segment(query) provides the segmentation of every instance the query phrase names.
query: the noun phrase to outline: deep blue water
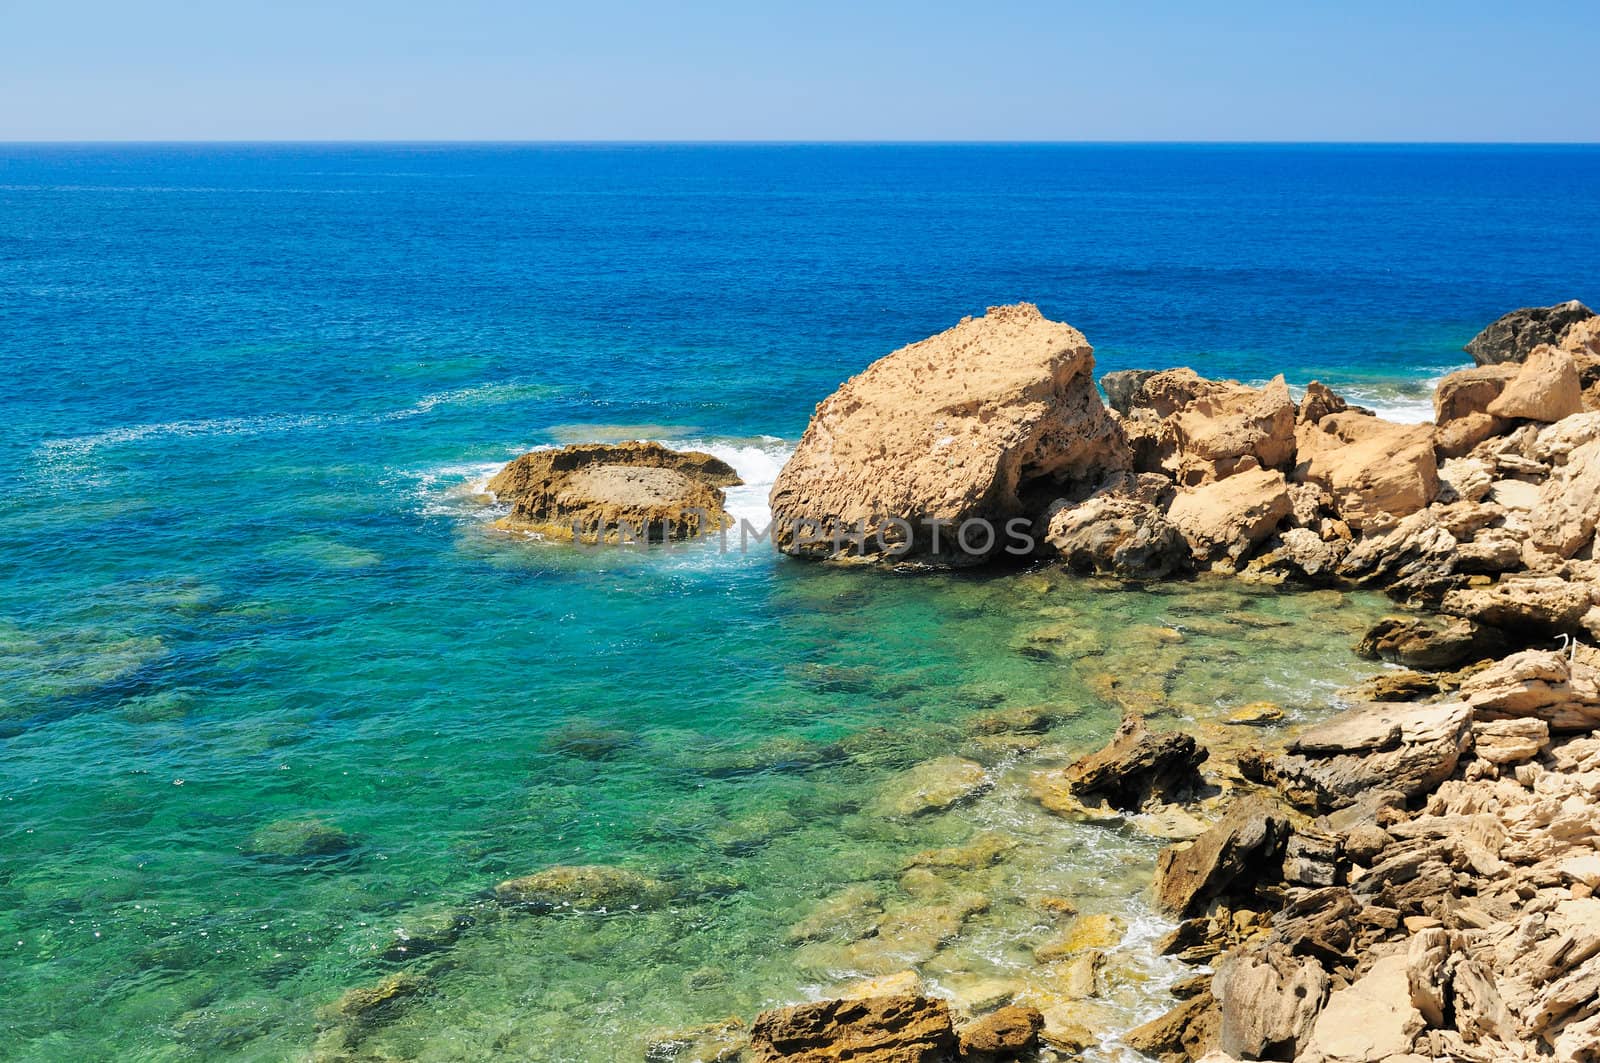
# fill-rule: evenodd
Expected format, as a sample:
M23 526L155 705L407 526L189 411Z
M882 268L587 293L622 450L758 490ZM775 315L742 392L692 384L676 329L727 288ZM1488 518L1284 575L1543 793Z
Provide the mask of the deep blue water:
M471 485L531 445L633 436L704 445L731 458L752 483L733 508L759 516L764 489L816 402L875 357L993 304L1028 299L1089 335L1102 369L1189 364L1212 376L1320 378L1395 413L1425 416L1430 378L1464 361L1461 344L1505 309L1600 295L1600 148L1153 146L0 146L0 1001L0 1059L288 1058L337 1029L316 1008L395 969L378 955L394 927L463 907L498 880L560 862L614 862L673 882L678 902L666 912L481 924L462 939L413 1008L365 1035L367 1048L403 1057L614 1060L652 1029L740 1014L868 972L871 965L785 936L816 899L865 882L893 911L906 854L998 829L1026 855L982 873L990 906L926 970L1025 977L1030 893L1042 884L1125 914L1154 840L1060 824L1027 801L1027 771L1102 740L1120 708L1114 674L1185 719L1267 697L1302 717L1359 668L1346 649L1378 602L1198 588L1143 594L1033 575L899 580L819 570L765 555L575 553L495 536ZM958 752L993 770L995 792L972 807L905 825L871 814L895 773ZM1063 715L1042 751L973 744L973 715L1042 701ZM272 857L253 837L276 820L336 826L351 842L336 859ZM1201 623L1199 617L1235 616L1256 646ZM1148 1004L1130 980L1114 1014L1128 1019Z

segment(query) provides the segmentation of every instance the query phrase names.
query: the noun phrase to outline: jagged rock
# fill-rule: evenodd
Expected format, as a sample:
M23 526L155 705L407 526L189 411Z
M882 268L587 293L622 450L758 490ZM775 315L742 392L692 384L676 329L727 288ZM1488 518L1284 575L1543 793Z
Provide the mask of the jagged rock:
M1328 993L1331 980L1315 958L1294 956L1279 942L1260 947L1231 952L1217 963L1211 989L1220 1006L1219 1048L1227 1054L1246 1059L1293 1059L1309 1037L1315 1019Z
M751 1028L751 1051L754 1063L837 1063L846 1059L854 1063L947 1063L959 1047L946 1002L922 996L883 996L850 1000L826 1000L766 1011L757 1017Z
M1541 487L1530 521L1529 536L1535 547L1569 559L1594 540L1597 523L1600 519L1600 438L1596 438L1570 451L1565 464L1555 470Z
M1498 765L1516 764L1536 757L1550 742L1549 723L1538 718L1509 718L1475 721L1473 725L1474 753L1479 759Z
M1163 418L1159 438L1163 467L1183 485L1195 486L1251 470L1287 468L1294 456L1296 408L1281 374L1259 390L1231 381L1205 380L1187 369L1174 369L1145 379L1138 398L1151 404Z
M1371 417L1351 419L1346 415L1331 415L1309 431L1301 431L1302 447L1295 478L1322 484L1332 494L1340 517L1357 530L1420 511L1436 498L1440 488L1433 425L1393 425Z
M587 910L652 907L668 899L670 892L660 880L624 868L606 865L558 865L530 875L506 880L494 886L495 898L504 904L541 910L564 908Z
M1460 589L1449 592L1443 598L1442 607L1445 612L1509 630L1533 635L1577 630L1591 606L1591 593L1587 585L1569 582L1557 576L1506 577L1491 586Z
M1560 344L1572 325L1595 316L1593 312L1576 299L1553 306L1522 308L1503 315L1468 342L1465 348L1478 365L1523 361L1533 349L1542 344Z
M1438 501L1446 504L1464 501L1474 503L1482 502L1490 493L1495 477L1493 468L1484 460L1468 457L1455 457L1442 462L1439 468L1441 487Z
M1429 705L1375 703L1351 709L1291 740L1281 756L1240 757L1240 766L1247 776L1274 785L1295 804L1325 812L1355 803L1365 792L1389 788L1411 797L1429 790L1450 775L1471 740L1472 708L1460 703Z
M731 467L707 453L673 451L658 444L634 442L615 445L583 444L528 453L508 464L487 485L500 501L512 505L511 513L498 523L505 528L534 530L548 537L613 542L624 540L624 522L631 537L652 541L690 538L724 525L728 520L722 488L742 483Z
M1093 350L1078 330L1046 319L1030 304L991 308L985 317L965 319L950 330L879 359L819 405L796 450L776 480L770 496L776 542L787 554L828 557L859 534L867 554L890 552L952 564L972 564L999 555L1009 545L1004 525L1012 518L1037 516L1051 499L1085 495L1113 474L1127 469L1130 460L1123 433L1101 401L1092 379ZM963 539L960 526L970 520L985 521L995 534L986 549L982 526Z
M1100 384L1105 393L1108 405L1119 414L1125 416L1129 415L1145 382L1156 373L1152 370L1121 370L1106 373L1101 378Z
M1196 557L1208 561L1226 559L1236 562L1250 554L1258 544L1266 540L1293 510L1287 482L1277 470L1258 469L1231 475L1226 479L1183 490L1174 498L1167 515L1182 534Z
M1221 1016L1212 992L1206 991L1180 1003L1164 1015L1124 1034L1121 1040L1128 1047L1163 1063L1185 1063L1202 1058L1217 1045Z
M1128 713L1110 742L1103 748L1076 761L1061 773L1071 791L1081 798L1104 798L1112 808L1134 811L1152 801L1171 802L1201 785L1197 768L1209 755L1191 735L1176 731L1151 733L1140 714Z
M1340 565L1349 551L1349 544L1340 540L1327 540L1308 528L1291 528L1268 541L1262 553L1251 559L1245 570L1248 574L1271 578L1293 578L1314 584L1330 584L1337 581Z
M1422 1017L1411 1004L1406 957L1398 954L1378 960L1366 974L1347 987L1333 992L1316 1020L1304 1054L1305 1058L1323 1063L1367 1063L1384 1060L1409 1052L1424 1026Z
M1544 721L1553 731L1589 731L1600 725L1600 679L1593 668L1569 661L1565 655L1552 651L1528 650L1509 656L1462 682L1459 695L1483 719L1531 717Z
M1543 345L1531 351L1518 374L1488 406L1486 413L1508 420L1523 419L1551 423L1584 411L1583 390L1576 363L1570 353L1549 345Z
M1351 408L1344 399L1321 382L1313 380L1307 386L1298 411L1297 422L1315 424L1328 415L1347 411Z
M1289 832L1287 818L1261 799L1250 799L1234 805L1219 823L1184 849L1164 848L1157 859L1154 892L1161 909L1179 917L1193 913L1228 888L1246 872L1261 873L1280 855Z
M1039 1034L1044 1025L1044 1015L1033 1007L1006 1006L972 1021L957 1031L963 1059L1003 1060L1019 1058L1036 1050L1039 1040Z
M1098 495L1078 505L1062 503L1047 512L1048 522L1044 540L1060 553L1063 563L1073 570L1113 575L1125 579L1163 579L1188 573L1194 567L1190 547L1181 533L1155 505L1132 498Z
M1361 585L1383 587L1394 597L1417 597L1436 601L1452 586L1459 545L1453 534L1440 521L1439 511L1429 508L1410 515L1386 532L1366 535L1346 553L1337 570L1341 576Z
M1461 618L1451 618L1441 622L1413 617L1391 617L1380 620L1357 644L1357 652L1365 657L1393 662L1420 669L1443 670L1499 654L1505 650L1505 638L1500 632Z
M983 767L976 762L953 756L945 756L915 766L886 783L872 807L879 814L903 818L944 810L981 794L992 786L992 781Z

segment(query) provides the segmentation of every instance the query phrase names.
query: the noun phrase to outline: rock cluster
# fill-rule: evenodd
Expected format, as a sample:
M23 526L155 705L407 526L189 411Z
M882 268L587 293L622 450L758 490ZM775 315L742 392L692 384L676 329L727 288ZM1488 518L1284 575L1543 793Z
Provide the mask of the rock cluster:
M1209 985L1160 1019L1126 1035L1126 1043L1163 1061L1285 1059L1338 1063L1417 1058L1590 1061L1600 1043L1600 790L1600 746L1596 665L1589 660L1527 650L1460 676L1455 701L1357 706L1299 735L1278 752L1250 751L1239 758L1244 773L1267 785L1284 805L1257 798L1235 805L1224 820L1186 848L1166 850L1157 866L1156 900L1182 922L1165 946L1183 959L1211 964Z
M1466 655L1562 634L1600 638L1600 562L1594 555L1600 500L1600 321L1577 303L1498 322L1473 344L1490 364L1445 376L1437 388L1436 424L1398 425L1353 407L1316 382L1296 403L1281 376L1261 387L1204 379L1187 369L1110 374L1108 410L1089 383L1093 355L1080 334L1025 305L1001 308L880 360L823 403L772 495L780 545L791 553L817 557L907 557L961 563L995 558L1004 537L980 536L988 550L968 551L948 532L937 552L923 537L886 550L834 532L862 523L881 532L890 516L903 524L1031 521L1028 556L1058 559L1072 569L1131 579L1159 579L1210 569L1258 580L1373 587L1462 619L1434 636L1375 646L1378 655L1433 665L1429 653ZM784 523L813 528L813 534L784 537Z
M693 538L727 525L723 488L743 483L731 466L707 453L674 451L655 443L632 442L619 444L582 444L527 453L508 464L487 483L499 502L511 505L511 512L497 524L508 529L534 532L549 538L615 543L625 541L655 542Z

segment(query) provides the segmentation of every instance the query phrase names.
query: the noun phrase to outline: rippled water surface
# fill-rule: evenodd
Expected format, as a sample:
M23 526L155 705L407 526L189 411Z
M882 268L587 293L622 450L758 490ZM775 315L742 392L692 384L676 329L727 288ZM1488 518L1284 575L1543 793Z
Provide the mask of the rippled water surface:
M1064 926L1048 897L1124 917L1130 935L1105 969L1104 1028L1138 1019L1170 972L1140 948L1159 929L1138 898L1159 840L1138 824L1082 825L1046 814L1030 794L1031 775L1103 742L1127 705L1218 742L1241 740L1228 712L1265 699L1304 719L1363 669L1348 648L1383 602L1198 582L1143 592L1037 572L913 578L803 566L757 551L576 551L502 537L474 488L495 465L535 444L641 437L712 448L747 476L731 508L759 521L767 486L816 401L875 356L993 303L1028 297L1087 331L1105 368L1189 362L1212 374L1329 379L1369 403L1410 414L1476 327L1511 305L1582 296L1599 208L1600 152L1525 149L0 147L0 1030L0 1059L292 1059L317 1048L382 1059L641 1059L647 1039L908 966L961 1000L1013 993L1048 1004L1062 973L1033 957ZM613 864L660 885L640 908L509 914L485 895L496 882L558 864ZM982 764L988 791L946 812L896 818L909 773L950 756ZM324 1009L345 991L398 974L396 1000L363 1023L336 1022ZM994 718L1033 708L1029 733L997 732Z

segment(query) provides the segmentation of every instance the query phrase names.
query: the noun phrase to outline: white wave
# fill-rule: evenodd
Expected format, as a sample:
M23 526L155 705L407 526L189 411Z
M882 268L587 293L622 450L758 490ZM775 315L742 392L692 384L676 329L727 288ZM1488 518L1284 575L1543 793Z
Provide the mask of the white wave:
M748 521L754 529L761 530L770 523L771 515L768 498L775 480L794 449L794 444L777 437L765 435L747 439L710 438L662 441L663 445L679 450L697 450L711 454L732 466L744 482L742 486L726 489L726 504L728 512L737 520Z
M223 418L191 419L121 426L94 433L44 441L37 445L35 455L47 466L85 460L102 448L139 443L147 440L192 437L250 437L407 420L428 414L441 407L458 406L475 407L548 395L548 386L519 381L502 381L427 394L406 407L370 414L271 414Z

